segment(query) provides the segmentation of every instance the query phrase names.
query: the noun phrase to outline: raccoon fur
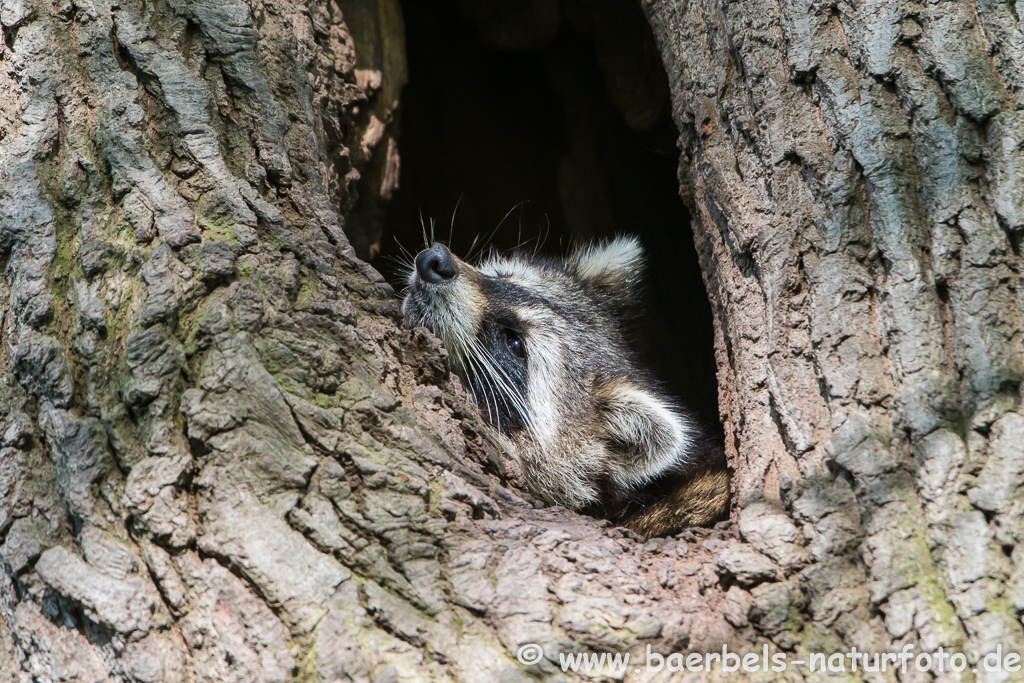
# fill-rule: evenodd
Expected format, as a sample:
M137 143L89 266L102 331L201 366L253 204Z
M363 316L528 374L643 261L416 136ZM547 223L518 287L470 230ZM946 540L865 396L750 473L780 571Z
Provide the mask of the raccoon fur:
M441 339L450 356L453 370L462 378L510 456L519 464L531 493L546 501L607 519L645 536L665 536L691 526L708 526L721 519L728 507L730 479L723 455L696 423L638 363L629 346L625 324L636 301L643 265L642 248L634 237L621 237L609 242L578 248L562 260L520 251L487 258L475 268L457 258L439 242L417 254L402 309L410 326L426 326Z

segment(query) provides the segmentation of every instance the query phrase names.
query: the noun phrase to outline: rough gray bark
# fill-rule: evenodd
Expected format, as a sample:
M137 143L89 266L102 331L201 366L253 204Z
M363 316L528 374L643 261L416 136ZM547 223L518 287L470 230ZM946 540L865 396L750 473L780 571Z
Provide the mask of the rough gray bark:
M1020 2L769 2L741 0L734 2L645 2L670 78L682 150L681 181L694 213L696 238L716 319L721 408L736 474L735 509L743 539L779 563L783 580L756 586L750 593L763 614L780 604L800 605L800 614L777 632L760 625L780 645L809 650L842 645L871 650L958 648L974 658L1001 643L1005 652L1024 649L1020 617L1024 607L1024 409L1022 405L1022 240L1024 228L1024 40ZM745 523L770 508L790 521L764 537L748 533Z
M403 75L395 5L386 1L303 5L216 0L62 3L0 2L0 266L0 681L561 680L552 659L527 668L513 658L521 643L541 643L549 654L579 648L664 652L761 646L793 650L888 649L905 641L983 653L996 641L1019 651L1024 603L1019 492L1024 474L1021 361L1022 120L1022 36L1012 5L989 3L822 5L655 3L646 5L669 72L683 144L683 183L695 208L695 230L716 315L723 415L738 476L734 527L645 542L564 510L536 508L502 484L502 464L431 335L397 326L394 295L374 271L355 259L341 228L362 189L387 196L398 159L386 129Z

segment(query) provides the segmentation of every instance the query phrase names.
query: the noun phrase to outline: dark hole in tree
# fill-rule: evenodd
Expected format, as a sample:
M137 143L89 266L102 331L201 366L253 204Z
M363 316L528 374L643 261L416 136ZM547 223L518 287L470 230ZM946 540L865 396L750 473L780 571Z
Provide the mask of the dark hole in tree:
M435 236L447 242L456 205L451 249L465 257L475 236L486 237L514 206L491 243L500 250L543 239L542 252L564 253L572 243L628 233L638 234L648 253L646 311L636 337L647 361L658 377L715 433L719 433L712 319L686 211L678 194L676 132L671 119L667 80L646 21L634 0L574 0L510 3L505 0L408 0L402 3L406 29L409 81L403 93L400 129L401 183L387 211L379 255L372 261L400 291L403 287L397 268L384 259L401 255L396 240L415 255L423 243L420 216L436 221ZM370 246L353 240L366 258Z

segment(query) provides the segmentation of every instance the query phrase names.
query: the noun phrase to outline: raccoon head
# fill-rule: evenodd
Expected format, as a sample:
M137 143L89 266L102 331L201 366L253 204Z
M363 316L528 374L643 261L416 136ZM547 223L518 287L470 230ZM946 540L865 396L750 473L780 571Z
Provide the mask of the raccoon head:
M627 490L639 487L666 473L686 465L689 442L698 435L693 424L637 364L627 342L624 313L635 303L643 264L643 253L636 238L622 236L610 242L577 248L564 260L520 252L488 258L475 268L457 258L441 243L418 253L402 308L408 325L424 325L440 337L450 355L452 366L474 396L485 418L499 432L504 447L520 466L531 492L547 501L579 509L598 502L606 486Z

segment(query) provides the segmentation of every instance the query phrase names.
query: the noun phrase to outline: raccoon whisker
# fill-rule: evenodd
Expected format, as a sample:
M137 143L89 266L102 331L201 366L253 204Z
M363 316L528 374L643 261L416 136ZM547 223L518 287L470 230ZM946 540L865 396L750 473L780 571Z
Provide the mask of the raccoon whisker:
M493 421L492 406L487 394L484 374L479 368L470 355L465 357L466 364L465 369L468 386L466 388L469 392L474 392L475 388L479 386L481 390L481 396L483 399L485 408L487 409L488 418Z
M475 247L480 236L480 233L477 233L474 237L469 249L467 253L467 261L471 260L471 256L469 256L473 251Z
M480 245L480 249L483 250L490 242L507 219L515 210L525 205L530 200L525 200L518 203L512 207L498 223L485 240ZM473 258L473 248L472 246L465 260L468 262ZM474 247L476 243L476 240L474 240Z
M454 221L459 207L461 203L462 198L464 197L465 191L463 191L460 195L452 214L451 222L450 227L450 232L448 244L451 245L453 239L454 229Z
M512 416L523 414L522 404L517 394L511 392L509 387L501 380L500 376L494 374L492 370L488 377L496 403L499 399ZM498 418L499 423L498 427L499 431L501 430L500 423L500 412Z
M522 244L522 217L520 217L518 228L517 239L517 247Z
M538 233L538 241L535 247L533 254L535 258L540 250L546 242L550 234L550 218L547 213L545 213L546 225L543 239L540 237L540 233Z
M397 236L392 236L395 242L404 256L407 258L409 263L411 264L415 261L415 256L398 240Z
M477 375L481 392L488 410L488 415L492 423L501 432L501 413L499 409L499 399L507 408L509 407L503 391L496 387L492 374L480 364L479 360L474 364L481 369ZM493 401L494 412L492 417L491 410L491 401ZM490 401L487 395L488 389L490 392Z
M405 258L398 256L385 256L383 259L399 267L398 269L406 276L411 274L414 269L414 264Z
M472 342L474 351L479 361L487 368L491 381L500 388L500 393L507 408L519 414L530 431L535 432L531 414L527 407L525 399L505 369L496 363L491 355L486 351L478 340L474 339Z
M482 360L476 350L471 348L471 344L464 344L459 345L456 354L464 361L467 372L472 371L472 377L467 377L472 381L478 382L489 412L489 417L491 417L490 411L491 405L487 398L487 389L491 389L492 398L494 398L494 407L497 408L497 396L494 390L493 384L490 380L490 372L483 364Z
M403 263L399 263L394 269L395 274L399 281L404 282L405 286L401 288L401 293L404 294L411 286L409 282L413 272L413 268L410 267Z
M424 243L423 248L425 249L431 246L427 239L426 227L424 218L421 206L419 213L422 235Z
M512 254L521 249L532 241L539 239L539 235L534 237L529 237L523 241L522 236L522 231L520 227L519 237L519 242L514 246L503 251L504 254ZM536 256L536 250L534 250L533 255Z
M496 388L492 380L488 375L483 377L485 387L490 387L491 395L494 406L494 423L497 430L501 432L502 428L501 421L501 412L498 400L503 398L500 390Z
M477 396L474 388L479 381L477 372L473 368L471 363L462 367L462 372L458 373L465 380L466 384L465 390L469 393L478 404L482 401L484 410L486 409L488 420L492 420L492 413L490 403L485 392L481 392L480 396Z
M475 375L481 387L481 393L487 412L489 419L500 432L500 412L497 408L497 397L493 386L487 381L488 377L486 372L481 370L477 364L473 362L472 356L467 355L466 358L469 362L471 367L477 368ZM490 386L491 392L491 398L495 400L492 414L492 405L487 395L487 390ZM466 388L471 389L471 387Z

